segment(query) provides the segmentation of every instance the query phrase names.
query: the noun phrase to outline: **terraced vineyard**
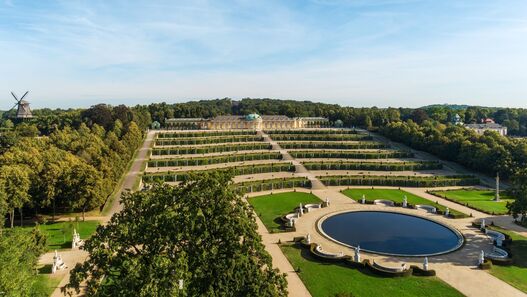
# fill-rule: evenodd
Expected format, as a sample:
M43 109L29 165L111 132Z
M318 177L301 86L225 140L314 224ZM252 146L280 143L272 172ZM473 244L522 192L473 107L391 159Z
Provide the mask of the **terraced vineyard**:
M162 132L158 134L154 147L143 178L144 182L162 181L174 184L186 180L191 172L202 173L220 170L232 172L239 189L248 192L270 191L275 189L300 187L307 188L313 186L312 178L318 179L324 186L374 186L419 187L462 186L478 184L478 180L470 176L461 176L446 170L440 162L415 159L411 152L393 149L387 143L376 141L368 134L357 130L345 129L300 129L296 130L277 130L262 132L243 130L221 131ZM313 171L313 174L301 173L306 171ZM301 166L304 171L299 172Z

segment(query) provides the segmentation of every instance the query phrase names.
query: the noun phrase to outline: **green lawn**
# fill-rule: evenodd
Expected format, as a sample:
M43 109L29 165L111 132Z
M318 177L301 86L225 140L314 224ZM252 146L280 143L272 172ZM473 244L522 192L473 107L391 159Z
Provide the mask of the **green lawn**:
M506 207L507 201L513 201L513 198L502 194L499 202L493 201L495 194L495 192L491 190L453 190L449 191L435 191L431 193L448 199L461 204L466 205L477 210L491 214L507 214L508 210Z
M73 233L73 227L80 235L81 239L85 239L92 235L95 231L97 227L100 223L97 221L87 221L83 222L81 221L77 222L71 221L73 222L64 222L48 223L39 225L40 230L47 235L47 245L49 250L60 249L67 249L71 248L72 239ZM22 227L29 230L34 229L34 226L29 227Z
M367 201L373 201L377 199L381 199L390 200L401 204L406 194L408 203L413 205L420 204L424 204L431 205L442 211L446 210L446 207L429 200L405 191L400 190L396 189L351 189L345 190L342 193L351 198L357 201L361 200L364 194ZM468 215L455 210L451 209L449 210L453 215L464 216Z
M315 203L323 203L317 196L309 193L299 192L288 192L284 193L280 193L248 198L249 203L254 207L255 211L265 225L269 232L275 232L280 231L280 227L281 227L279 219L281 216L293 211L294 208L299 206L300 203L304 204Z
M36 276L36 280L34 284L33 285L33 291L32 289L33 294L30 296L39 297L49 297L59 284L61 280L61 277L56 277L50 274L40 274Z
M353 297L387 296L391 297L396 296L423 296L432 297L436 296L440 297L463 296L462 294L439 279L435 277L415 277L415 276L396 278L382 277L374 275L368 270L363 271L338 264L325 263L318 261L311 257L308 250L291 245L281 245L282 250L291 263L294 268L300 268L299 276L310 292L313 297L331 296L332 297L340 293L351 293Z
M502 266L494 265L490 271L492 275L527 293L527 238L516 234L516 233L499 228L493 227L491 228L507 234L512 238L513 242L511 249L514 261L512 266Z

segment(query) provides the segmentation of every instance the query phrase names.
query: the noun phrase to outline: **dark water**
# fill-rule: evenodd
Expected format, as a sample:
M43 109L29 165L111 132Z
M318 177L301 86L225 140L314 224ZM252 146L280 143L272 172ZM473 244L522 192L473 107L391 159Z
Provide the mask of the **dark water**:
M374 211L360 211L339 214L328 218L323 222L321 227L326 234L336 240L348 245L355 246L360 245L361 249L368 251L386 254L420 256L429 255L447 252L456 248L461 244L461 240L460 236L448 228L442 225L423 218L397 213Z

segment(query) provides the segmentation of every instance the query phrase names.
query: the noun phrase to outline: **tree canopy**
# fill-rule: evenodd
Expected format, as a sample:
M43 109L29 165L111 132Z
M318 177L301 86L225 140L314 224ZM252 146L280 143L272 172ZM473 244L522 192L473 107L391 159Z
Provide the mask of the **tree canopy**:
M251 209L233 188L230 175L223 172L214 172L201 175L194 175L180 186L155 185L149 190L123 195L123 211L114 215L108 224L99 228L94 236L85 243L85 250L91 254L86 262L78 265L72 270L69 287L78 290L84 281L87 296L287 296L285 277L273 269L270 255L264 250ZM179 289L179 280L183 281L183 288Z

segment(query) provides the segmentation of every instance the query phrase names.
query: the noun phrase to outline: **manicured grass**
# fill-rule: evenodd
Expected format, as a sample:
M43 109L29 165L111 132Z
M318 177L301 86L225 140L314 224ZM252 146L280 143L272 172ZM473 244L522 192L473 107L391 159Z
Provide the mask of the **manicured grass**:
M281 226L279 222L281 216L286 214L292 212L294 208L299 206L300 203L304 204L315 203L323 203L319 198L312 194L301 192L288 192L284 193L280 193L248 198L249 203L254 207L256 213L260 218L270 233L271 232L279 232Z
M59 284L61 280L61 277L55 277L54 275L48 274L38 274L40 275L36 275L36 280L34 284L33 285L33 291L32 289L33 295L31 296L38 297L46 297L50 296Z
M49 250L60 249L67 249L71 248L73 234L74 227L80 235L81 239L85 239L92 235L95 231L97 227L100 223L97 221L87 221L83 222L81 221L77 222L73 221L71 222L65 222L47 223L39 226L40 230L47 235L47 246ZM34 226L23 228L30 230L34 228Z
M508 210L506 207L507 201L511 202L515 200L511 197L501 194L500 197L501 198L499 202L493 201L495 194L495 192L491 190L451 190L449 191L435 191L430 193L447 199L486 213L493 214L507 214Z
M491 274L524 292L527 293L527 237L520 236L513 232L495 227L491 228L504 233L512 237L513 242L510 248L513 256L513 266L502 266L494 265L490 271Z
M281 245L282 250L292 265L295 269L300 268L299 276L309 290L313 297L332 296L341 293L351 293L353 297L388 296L418 296L437 297L463 296L462 294L439 279L435 277L417 277L413 276L397 278L381 277L373 274L367 270L360 270L337 264L321 262L311 257L308 250L292 245Z
M402 203L405 195L407 196L407 202L413 205L422 204L431 205L437 208L438 210L445 211L446 207L435 202L421 197L405 191L396 189L351 189L345 190L342 193L351 198L357 201L361 200L364 194L367 201L373 201L377 199L381 199L390 200L398 203ZM450 208L450 213L456 216L466 216L468 215Z

